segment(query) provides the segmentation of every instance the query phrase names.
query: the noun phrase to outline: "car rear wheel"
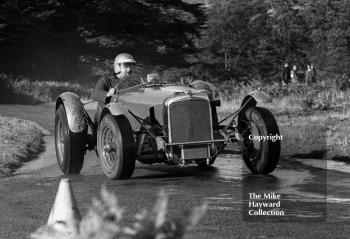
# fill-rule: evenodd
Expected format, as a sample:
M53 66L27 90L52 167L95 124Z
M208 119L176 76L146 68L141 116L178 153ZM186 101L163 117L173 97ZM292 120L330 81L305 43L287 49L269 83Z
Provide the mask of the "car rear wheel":
M276 121L274 117L270 111L265 108L257 107L253 107L246 110L244 116L239 118L243 121L239 121L239 130L243 138L242 146L243 150L243 158L247 167L249 168L252 173L259 174L267 174L273 171L277 166L279 160L280 152L280 143L279 139L274 142L270 139L262 141L256 140L252 136L270 136L279 135L279 129ZM250 138L248 136L252 135Z
M99 127L97 136L97 140L99 155L101 162L102 168L106 176L110 179L126 179L131 177L133 173L135 166L135 145L132 128L129 122L125 116L119 116L115 117L110 114L106 114L102 119Z
M79 133L74 133L69 129L68 122L65 109L63 104L61 104L56 111L55 120L55 145L57 161L59 167L61 171L65 174L79 174L83 166L84 158L84 142L85 132Z

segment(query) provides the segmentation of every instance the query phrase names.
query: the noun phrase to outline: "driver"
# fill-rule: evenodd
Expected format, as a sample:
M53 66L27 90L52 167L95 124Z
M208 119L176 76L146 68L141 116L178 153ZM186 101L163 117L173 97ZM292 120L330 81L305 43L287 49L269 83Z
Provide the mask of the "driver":
M96 100L96 101L105 103L105 104L109 103L111 98L117 91L139 84L139 82L134 82L129 80L131 73L134 71L136 62L133 57L133 56L127 53L122 53L117 55L114 61L114 74L112 77L102 78L98 81L92 94L92 99Z
M130 79L131 74L135 69L136 62L133 57L133 56L127 53L122 53L117 55L114 61L114 75L110 77L102 78L98 81L93 92L92 91L91 99L98 101L97 111L95 115L95 123L104 105L110 103L111 97L115 94L120 90L125 89L132 86L140 84L141 83Z

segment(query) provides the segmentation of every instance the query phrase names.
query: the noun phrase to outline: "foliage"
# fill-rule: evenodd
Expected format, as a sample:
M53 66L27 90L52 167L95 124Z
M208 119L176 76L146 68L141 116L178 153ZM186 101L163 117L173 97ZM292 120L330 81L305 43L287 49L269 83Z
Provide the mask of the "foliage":
M350 2L346 0L331 0L327 1L319 0L250 0L246 1L240 0L226 0L220 1L210 0L208 7L208 13L207 28L203 31L203 35L199 41L200 52L194 60L195 65L187 72L183 70L179 71L198 79L210 79L222 84L223 81L245 81L258 80L263 82L274 81L280 81L280 72L284 62L288 62L292 65L296 65L299 71L306 71L306 64L312 63L316 66L317 76L321 78L338 78L343 82L349 80L350 48Z
M269 94L273 99L273 104L268 106L285 112L293 112L297 111L306 113L312 111L319 110L323 111L326 110L347 109L350 105L350 87L344 87L344 84L332 84L338 80L334 79L329 80L324 80L320 81L316 84L308 85L302 83L296 84L281 85L281 84L274 82L266 83L264 84L259 81L241 82L224 82L223 84L217 85L216 89L218 92L222 101L222 111L229 112L236 109L240 105L243 98L251 91L259 89Z
M213 64L213 68L218 76L222 71L222 80L239 79L243 77L260 78L265 76L271 69L276 60L272 57L278 54L277 49L280 45L276 40L271 38L271 27L268 21L267 7L264 1L260 0L248 1L231 1L226 0L222 1L210 1L209 4L207 29L202 40L202 44L206 54L201 55L201 60L205 63Z
M30 75L38 79L72 80L78 78L83 78L87 76L84 72L89 70L84 66L107 59L111 59L119 52L127 51L135 55L139 62L145 64L182 65L186 63L183 56L194 51L194 38L199 36L201 28L205 20L201 4L191 4L178 0L173 1L147 0L139 0L135 1L123 0L116 1L110 0L101 1L91 0L76 1L62 0L37 0L33 1L25 0L5 0L0 3L0 70L11 73Z
M0 5L0 70L11 73L29 75L38 80L72 81L81 83L91 79L95 82L96 77L111 74L113 56L120 52L127 51L135 55L143 76L154 69L164 72L164 78L171 82L178 81L182 78L192 80L198 79L222 84L226 81L239 81L247 83L252 80L267 83L271 81L280 82L281 66L287 61L292 65L296 65L300 73L306 70L306 64L313 63L316 67L317 77L321 79L338 79L334 84L346 85L350 76L350 2L346 0L218 0L188 0L162 1L158 0L116 1L109 0L101 1L90 0L76 1L37 0L33 1L5 0Z
M183 238L184 234L196 225L206 212L206 204L195 208L190 212L184 214L178 218L172 219L167 217L168 196L161 190L158 199L153 209L149 212L145 210L142 213L135 215L135 222L132 227L122 226L122 218L123 210L120 206L118 201L116 195L106 190L106 186L101 188L101 199L94 198L88 212L80 223L79 234L73 239L114 239L118 238L131 239L139 239L143 238L152 239L168 239ZM32 239L63 239L68 237L55 229L51 226L43 226L30 235Z
M316 63L321 68L328 72L328 74L336 75L345 79L343 80L349 79L350 75L350 71L349 67L350 61L350 2L346 0L335 0L329 1L315 0L311 0L305 11L311 30L311 37L313 42L313 46L310 52L310 59Z

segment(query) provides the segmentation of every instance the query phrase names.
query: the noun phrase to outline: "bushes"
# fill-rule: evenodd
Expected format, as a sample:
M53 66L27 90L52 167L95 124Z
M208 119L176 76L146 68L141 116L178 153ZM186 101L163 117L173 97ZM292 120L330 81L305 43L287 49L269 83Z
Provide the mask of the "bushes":
M304 84L291 84L283 86L276 82L262 84L260 81L256 81L252 80L248 84L244 83L226 82L217 87L220 97L224 101L240 103L244 96L248 93L259 88L273 97L274 101L273 107L286 110L322 110L335 109L343 107L347 107L350 103L350 87L347 87L343 84L336 84L337 80L325 80L309 86Z
M76 83L63 82L43 81L32 81L27 78L15 78L10 75L0 74L0 79L1 93L7 97L0 97L0 103L11 103L32 104L48 102L52 102L56 100L57 96L64 92L69 91L77 94L81 97L85 97L88 98L90 94L90 90Z

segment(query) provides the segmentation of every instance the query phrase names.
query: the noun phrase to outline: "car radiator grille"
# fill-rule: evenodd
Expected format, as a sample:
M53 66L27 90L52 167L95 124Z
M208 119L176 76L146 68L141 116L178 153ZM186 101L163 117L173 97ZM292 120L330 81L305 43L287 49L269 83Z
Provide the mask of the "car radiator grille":
M183 100L174 102L170 104L168 109L169 117L169 135L170 133L169 141L172 143L177 143L210 140L212 140L211 112L210 109L209 102L205 100L201 99L196 99L191 98Z

